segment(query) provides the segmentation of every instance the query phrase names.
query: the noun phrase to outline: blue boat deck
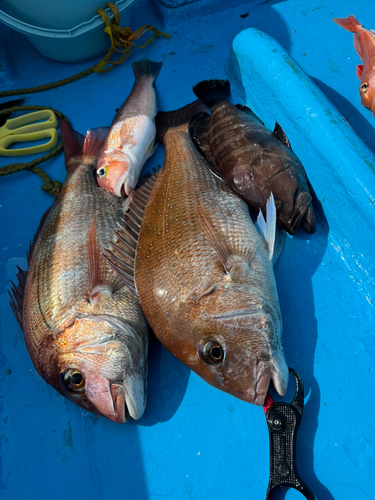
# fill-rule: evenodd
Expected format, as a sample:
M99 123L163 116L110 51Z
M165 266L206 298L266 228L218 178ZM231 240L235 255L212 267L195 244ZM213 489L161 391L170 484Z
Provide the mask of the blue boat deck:
M143 49L134 48L127 62L105 74L94 74L63 87L25 96L25 104L52 106L66 115L76 130L83 134L90 128L110 125L116 110L130 93L134 80L131 63L146 58L165 63L156 83L160 110L174 110L196 99L191 87L203 79L230 78L233 103L247 103L271 129L277 118L304 165L316 193L317 232L310 236L300 230L288 240L275 270L283 319L283 338L287 364L299 372L305 387L305 406L297 447L299 473L320 500L372 499L374 462L374 365L375 157L374 116L360 105L356 65L360 62L353 45L352 35L333 23L331 18L353 14L368 28L375 28L375 12L371 1L334 0L323 6L318 0L257 1L203 0L169 9L181 1L137 0L132 9L132 29L148 24L170 34L168 41L160 37ZM41 178L28 171L0 178L1 241L0 252L0 340L1 426L0 497L8 500L81 498L93 500L120 499L153 500L162 498L205 500L263 499L267 489L269 469L268 433L263 410L210 387L152 339L149 356L148 404L143 418L121 426L83 411L54 391L37 374L28 355L21 332L8 303L9 280L15 278L16 265L26 269L25 251L53 197L41 191ZM0 88L22 88L47 83L80 72L96 61L64 65L40 55L23 35L0 25ZM65 180L64 159L63 154L41 166L52 179ZM161 145L145 166L145 172L163 162L164 149ZM291 490L278 493L275 498L302 498L301 494ZM10 163L9 158L1 158L0 166ZM291 386L286 399L291 399L294 390Z

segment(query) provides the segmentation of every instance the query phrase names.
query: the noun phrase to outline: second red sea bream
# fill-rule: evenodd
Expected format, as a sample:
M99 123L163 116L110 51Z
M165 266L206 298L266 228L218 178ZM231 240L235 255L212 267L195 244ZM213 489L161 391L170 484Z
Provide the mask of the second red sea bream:
M262 406L271 380L279 393L284 395L288 381L288 369L285 361L281 337L282 331L281 316L272 262L274 245L276 214L273 199L269 200L267 211L267 224L263 224L260 236L250 217L246 204L228 189L223 181L215 177L195 147L188 132L188 121L196 113L202 110L203 104L196 102L176 112L160 113L157 118L158 134L166 149L164 168L160 171L150 194L134 191L123 233L131 235L134 243L132 251L127 244L121 249L134 260L134 277L131 267L109 257L115 270L139 296L141 306L150 325L161 343L174 355L210 384L241 399Z
M157 111L156 96L154 84L163 64L145 60L133 64L133 69L136 80L133 88L129 96L119 110L113 121L98 161L96 172L98 185L119 197L128 195L135 188L143 166L147 160L153 153L156 147L154 143L156 131L155 118Z

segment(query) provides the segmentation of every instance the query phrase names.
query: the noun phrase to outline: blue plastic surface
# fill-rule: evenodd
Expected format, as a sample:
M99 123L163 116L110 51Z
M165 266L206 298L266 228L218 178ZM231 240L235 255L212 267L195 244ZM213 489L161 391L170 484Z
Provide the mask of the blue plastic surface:
M88 128L110 124L116 109L124 101L134 82L130 63L145 57L165 62L157 82L161 110L175 109L195 99L191 87L202 79L230 77L233 103L246 102L270 128L277 118L304 164L317 196L317 232L310 237L301 231L289 239L275 269L284 323L284 345L288 364L299 372L305 386L305 407L297 445L299 472L320 500L372 499L374 495L374 322L375 158L365 144L375 151L374 119L369 111L360 107L355 67L358 62L351 35L330 20L353 13L368 27L375 27L372 1L334 0L327 6L312 0L307 4L301 0L240 3L235 7L228 1L201 0L172 10L156 1L139 0L132 10L132 28L148 23L171 34L170 40L159 39L142 50L135 49L127 63L103 75L92 75L67 86L26 97L26 104L50 105L66 114L77 131L84 133ZM1 240L0 251L0 318L1 448L0 497L6 499L134 499L221 500L264 499L268 481L268 433L262 408L247 404L210 387L154 341L150 349L148 407L140 422L119 425L84 412L55 392L37 375L26 350L23 337L9 306L6 290L16 273L16 264L26 268L25 250L52 198L40 190L41 179L33 173L24 172L0 179ZM19 88L64 78L85 69L87 64L66 65L43 58L22 35L2 27L0 87ZM64 162L62 155L43 166L53 179L65 179ZM164 150L161 145L145 167L149 169L163 161ZM351 124L352 129L304 72L308 74ZM302 495L290 489L276 498L300 499ZM0 158L0 167L8 161Z

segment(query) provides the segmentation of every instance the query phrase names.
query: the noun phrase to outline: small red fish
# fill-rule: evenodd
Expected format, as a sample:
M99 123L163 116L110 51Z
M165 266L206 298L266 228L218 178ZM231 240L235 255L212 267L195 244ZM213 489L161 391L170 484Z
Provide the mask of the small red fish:
M99 158L96 171L98 185L118 197L127 196L135 188L142 169L146 161L154 152L156 148L154 142L156 133L155 118L157 111L156 95L154 83L163 64L146 60L137 62L132 65L136 81L130 94L114 118Z
M332 19L335 23L347 30L354 33L353 38L354 46L363 64L357 65L356 75L361 81L359 91L361 98L361 104L372 111L375 117L375 30L366 30L359 22L354 15L350 15L346 18L340 18Z

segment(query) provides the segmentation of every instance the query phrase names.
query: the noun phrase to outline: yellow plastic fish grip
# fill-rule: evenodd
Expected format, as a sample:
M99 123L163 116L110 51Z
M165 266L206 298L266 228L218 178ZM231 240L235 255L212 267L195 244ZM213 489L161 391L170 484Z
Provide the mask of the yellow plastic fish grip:
M55 113L51 110L43 110L27 114L8 120L0 129L0 156L10 156L29 155L46 151L54 148L58 141L58 131L57 133L58 122ZM22 142L31 142L48 138L49 136L50 140L46 143L35 146L31 146L26 148L8 149L11 144Z

